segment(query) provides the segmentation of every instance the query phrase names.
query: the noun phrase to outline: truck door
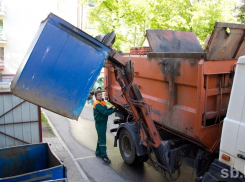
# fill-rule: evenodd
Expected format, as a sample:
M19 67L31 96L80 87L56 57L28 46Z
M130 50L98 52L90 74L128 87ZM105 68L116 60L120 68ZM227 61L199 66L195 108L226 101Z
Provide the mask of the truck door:
M240 123L238 130L237 137L235 152L235 155L234 168L238 170L242 173L244 174L245 172L245 96L244 92L245 78L245 56L241 57L240 57L237 64L237 69L236 74L238 74L239 75L236 75L239 81L239 85L238 89L244 94L238 95L236 96L240 98L243 103L242 112ZM241 76L240 74L241 72L242 74Z
M241 120L238 131L236 146L235 160L234 164L234 168L238 170L244 174L245 174L245 101L244 99L243 109L243 113L241 119ZM244 66L245 68L245 65Z
M222 132L220 148L220 155L219 160L224 163L230 166L235 168L241 172L244 173L245 160L243 160L243 155L245 159L245 141L244 143L245 135L245 56L240 57L237 63L231 94L229 102L228 109L226 117L224 121ZM223 155L229 156L229 160L222 159ZM239 158L238 156L239 153Z

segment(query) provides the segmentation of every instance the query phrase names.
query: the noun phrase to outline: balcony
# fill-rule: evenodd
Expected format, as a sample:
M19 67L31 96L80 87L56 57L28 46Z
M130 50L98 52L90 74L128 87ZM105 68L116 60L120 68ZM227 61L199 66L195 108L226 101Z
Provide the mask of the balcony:
M0 17L5 16L6 13L4 9L4 1L2 0L0 0Z

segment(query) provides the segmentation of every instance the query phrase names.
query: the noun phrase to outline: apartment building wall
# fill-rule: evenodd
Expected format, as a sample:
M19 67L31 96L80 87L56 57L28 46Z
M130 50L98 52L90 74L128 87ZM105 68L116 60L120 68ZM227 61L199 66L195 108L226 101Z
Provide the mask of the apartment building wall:
M3 21L3 29L5 33L6 40L5 42L0 40L0 47L4 47L4 60L2 63L0 60L0 74L2 74L2 81L11 81L12 77L16 72L31 42L38 29L40 24L51 12L59 16L65 20L76 26L78 22L78 16L77 12L78 0L3 0L5 15L0 15L0 17Z

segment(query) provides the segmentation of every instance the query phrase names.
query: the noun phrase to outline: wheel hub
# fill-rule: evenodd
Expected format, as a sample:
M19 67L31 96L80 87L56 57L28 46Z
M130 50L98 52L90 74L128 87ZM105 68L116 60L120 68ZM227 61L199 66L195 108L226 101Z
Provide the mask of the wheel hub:
M122 137L122 149L125 156L128 157L131 155L131 146L129 138L125 135Z

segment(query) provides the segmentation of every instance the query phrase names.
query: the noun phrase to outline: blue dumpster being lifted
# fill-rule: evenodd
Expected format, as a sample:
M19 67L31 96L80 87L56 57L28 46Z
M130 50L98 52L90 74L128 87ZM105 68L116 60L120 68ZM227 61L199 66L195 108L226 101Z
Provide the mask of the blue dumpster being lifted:
M53 153L49 147L47 143L42 143L40 144L35 144L13 147L0 149L0 182L6 182L29 181L27 182L36 181L45 181L50 180L63 181L67 181L67 172L65 167L57 157Z
M39 29L32 42L11 84L11 90L13 94L32 103L69 118L77 120L83 108L94 83L100 73L105 61L109 55L111 49L108 47L79 29L53 14L50 14L47 19L42 22Z

